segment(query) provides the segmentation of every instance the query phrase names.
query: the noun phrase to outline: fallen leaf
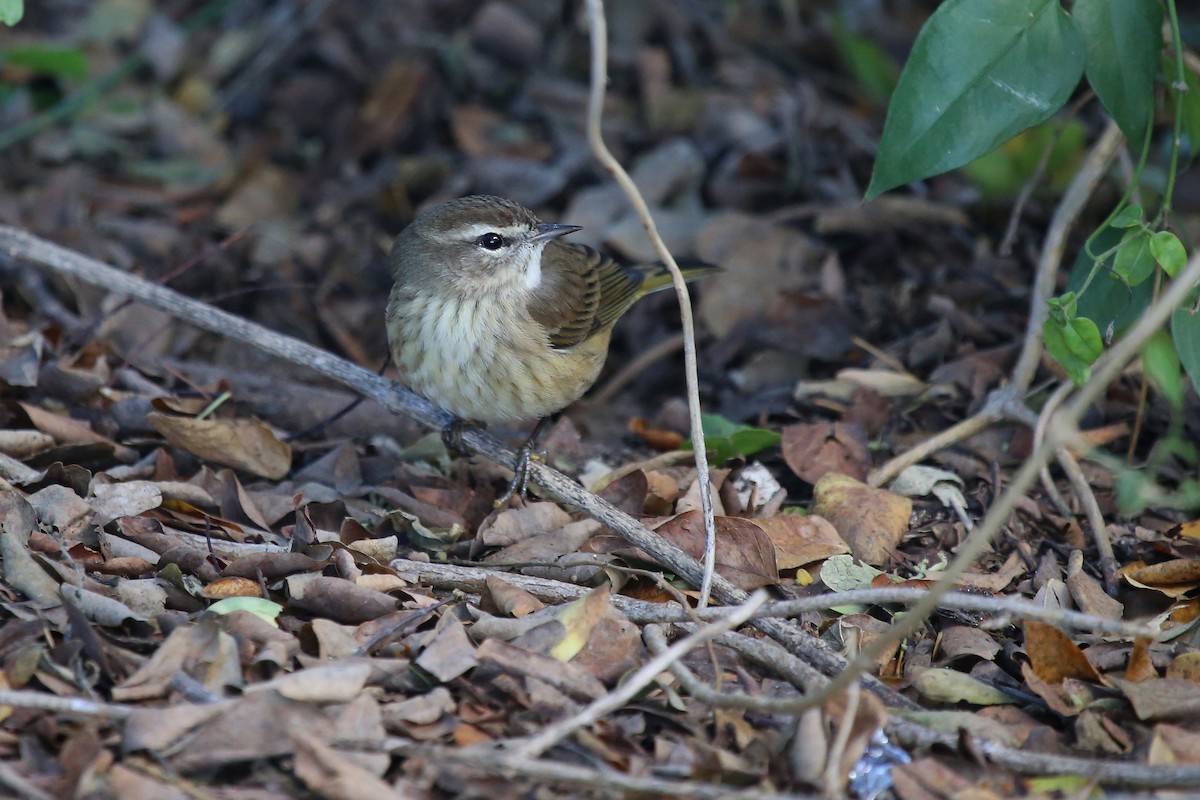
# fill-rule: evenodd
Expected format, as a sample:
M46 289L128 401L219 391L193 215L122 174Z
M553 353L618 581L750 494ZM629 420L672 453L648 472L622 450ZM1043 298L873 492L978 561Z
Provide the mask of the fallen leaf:
M778 568L784 571L828 558L834 555L850 553L850 549L831 524L820 516L788 513L754 520L755 524L768 536L774 547Z
M974 705L1012 704L1018 702L1016 698L967 674L951 669L934 668L924 670L917 675L913 682L914 688L925 697L938 702L951 703L965 702Z
M1067 678L1071 678L1101 683L1106 683L1080 650L1067 635L1052 625L1028 619L1024 624L1024 649L1029 656L1032 668L1040 678L1050 684L1057 684Z
M257 421L242 419L199 419L154 412L147 414L147 421L172 445L188 451L200 459L240 469L271 480L278 480L286 476L291 467L291 448L287 443L280 441L268 427Z
M731 517L715 517L716 549L715 557L716 571L736 586L746 591L777 583L778 577L774 547L769 537L753 521ZM703 559L705 533L702 512L690 511L679 515L655 528L656 532L666 540L697 560Z
M1152 589L1172 598L1181 596L1200 586L1200 559L1175 559L1152 565L1147 565L1139 561L1121 568L1118 573L1129 583L1140 588Z
M814 487L813 513L828 520L850 547L854 555L866 563L878 566L887 561L907 530L912 511L912 500L882 489L871 487L846 475L827 473Z
M791 470L799 477L809 483L816 484L825 474L836 473L850 476L858 480L865 479L870 466L870 458L865 433L861 426L839 422L819 422L785 426L782 431L781 449L785 460Z

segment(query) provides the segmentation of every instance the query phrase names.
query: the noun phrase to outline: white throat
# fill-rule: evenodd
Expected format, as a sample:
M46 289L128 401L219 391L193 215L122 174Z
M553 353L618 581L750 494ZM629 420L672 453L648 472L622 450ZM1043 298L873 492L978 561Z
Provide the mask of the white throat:
M541 266L543 250L544 248L538 246L529 256L526 262L523 277L523 286L528 290L536 289L540 285L542 278L542 270Z

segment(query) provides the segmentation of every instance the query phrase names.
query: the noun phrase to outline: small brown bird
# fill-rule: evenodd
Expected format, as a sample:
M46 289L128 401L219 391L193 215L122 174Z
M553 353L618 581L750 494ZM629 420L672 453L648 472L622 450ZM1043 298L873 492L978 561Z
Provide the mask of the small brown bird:
M392 358L409 387L462 420L505 422L545 418L574 402L597 380L605 360L614 323L642 296L671 285L669 273L659 265L623 266L585 246L565 243L559 238L578 230L580 226L542 223L531 211L512 201L494 196L469 196L422 211L396 238L391 257L394 282L385 316ZM684 269L689 280L716 270L704 264ZM533 438L523 453L527 459Z

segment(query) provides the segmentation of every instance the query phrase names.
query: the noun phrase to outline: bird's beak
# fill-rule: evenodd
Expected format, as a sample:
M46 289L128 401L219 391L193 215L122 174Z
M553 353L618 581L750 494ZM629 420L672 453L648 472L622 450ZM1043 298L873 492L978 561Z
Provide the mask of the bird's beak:
M557 238L581 230L582 226L562 224L539 223L536 227L538 232L529 240L534 242L545 241Z

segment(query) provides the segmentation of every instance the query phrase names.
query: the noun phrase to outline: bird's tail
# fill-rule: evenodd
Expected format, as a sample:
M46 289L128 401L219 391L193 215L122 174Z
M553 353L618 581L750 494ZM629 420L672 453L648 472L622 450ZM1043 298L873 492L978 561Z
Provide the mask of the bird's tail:
M665 265L659 262L638 265L635 269L643 275L643 281L636 294L640 297L670 287L672 283L671 276ZM686 281L691 282L711 274L721 271L721 267L694 259L684 259L677 262Z

